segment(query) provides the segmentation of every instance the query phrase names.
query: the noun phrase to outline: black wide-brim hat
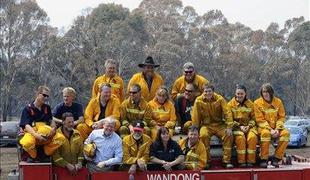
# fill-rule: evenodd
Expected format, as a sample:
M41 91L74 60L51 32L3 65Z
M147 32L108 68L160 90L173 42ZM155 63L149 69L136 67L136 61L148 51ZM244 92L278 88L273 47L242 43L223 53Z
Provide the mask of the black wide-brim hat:
M150 65L154 67L155 68L159 67L161 65L155 64L155 63L152 57L150 56L149 56L145 59L144 63L141 63L137 65L141 68L143 68L145 66Z

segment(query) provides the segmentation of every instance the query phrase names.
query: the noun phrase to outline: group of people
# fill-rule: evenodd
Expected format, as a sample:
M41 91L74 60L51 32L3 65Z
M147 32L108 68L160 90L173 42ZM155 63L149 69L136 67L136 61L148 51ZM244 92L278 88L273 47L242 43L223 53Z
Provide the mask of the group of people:
M154 70L159 67L149 55L144 62L138 65L143 71L133 75L129 82L125 93L123 79L116 73L117 61L111 59L105 60L105 73L94 81L91 98L84 112L81 104L75 102L76 92L72 87L63 88L63 102L55 106L53 110L46 103L50 94L49 88L41 85L36 92L35 100L24 108L21 116L20 127L25 133L20 142L21 146L29 155L29 161L35 161L39 158L52 156L53 163L58 166L67 168L72 174L76 174L85 161L90 172L113 170L119 164L119 169L126 170L130 173L134 173L138 170L163 170L186 169L198 170L210 168L211 164L210 147L210 139L214 135L220 138L223 143L223 156L222 160L224 168L233 168L231 161L232 146L236 145L238 167L253 167L256 162L256 145L260 143L260 167L267 168L269 155L269 146L273 139L277 139L278 143L271 164L277 167L285 152L290 136L289 131L284 128L285 110L282 101L274 95L274 90L270 84L262 84L260 91L260 97L253 102L247 98L247 91L244 85L236 85L235 96L228 102L219 94L215 92L215 87L204 77L196 73L193 63L188 62L183 65L183 75L176 79L170 91L164 85L163 78ZM177 142L171 138L177 132L188 136Z

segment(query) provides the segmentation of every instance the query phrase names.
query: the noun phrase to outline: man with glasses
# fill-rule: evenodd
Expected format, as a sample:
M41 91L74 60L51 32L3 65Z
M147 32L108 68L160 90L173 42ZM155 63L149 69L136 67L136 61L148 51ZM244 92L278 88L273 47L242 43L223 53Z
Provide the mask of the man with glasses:
M204 90L203 94L198 97L195 101L192 112L192 121L193 125L200 127L200 137L204 144L206 148L207 154L207 167L209 167L211 162L210 153L210 140L213 135L217 136L218 138L222 139L223 145L223 157L222 161L225 168L233 168L233 165L231 163L231 149L233 142L233 133L232 135L233 120L231 111L228 107L226 100L220 95L214 92L214 86L210 84L204 85Z
M133 124L137 119L143 120L145 132L146 133L150 135L150 127L151 127L155 126L156 122L152 122L152 111L146 100L141 96L141 86L138 84L134 84L130 87L129 91L129 95L131 95L121 104L120 108L121 126L119 130L121 138L133 132Z
M172 89L171 96L173 100L175 100L177 96L185 92L185 88L188 83L192 83L195 87L197 89L197 93L196 96L199 96L203 91L203 86L209 82L207 79L200 75L196 74L195 69L193 63L189 62L186 62L183 66L183 75L178 78L174 83L172 87Z
M192 119L191 116L192 107L194 103L196 96L196 90L193 84L191 83L190 83L186 85L184 94L178 95L175 101L175 107L177 119L178 127L181 127L181 132L182 134L186 134L188 130L192 123L191 120Z
M129 94L130 87L134 84L139 84L141 88L141 94L147 102L151 101L155 96L157 89L164 84L162 77L157 73L153 70L161 65L156 64L151 56L148 56L145 60L145 62L141 64L137 65L141 68L142 68L142 72L134 74L132 78L130 80L128 84L127 90L127 94Z
M49 105L45 104L49 96L50 91L48 87L44 86L39 86L36 92L36 96L34 101L28 105L23 109L20 122L20 126L25 132L24 136L21 138L20 143L23 149L28 153L30 157L27 161L30 162L34 162L39 161L46 160L47 156L49 156L53 154L55 150L61 146L65 140L65 137L59 133L56 133L56 124L52 120L52 116L51 109Z

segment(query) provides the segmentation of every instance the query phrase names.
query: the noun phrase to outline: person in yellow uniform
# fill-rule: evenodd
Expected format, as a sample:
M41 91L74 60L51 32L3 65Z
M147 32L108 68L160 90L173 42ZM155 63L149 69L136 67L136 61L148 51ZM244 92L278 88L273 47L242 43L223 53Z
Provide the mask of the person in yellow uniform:
M203 170L206 166L207 156L205 147L203 143L199 138L199 128L196 126L190 126L188 129L188 137L184 139L180 140L179 144L185 156L185 162L184 162L186 169L193 170Z
M54 165L65 168L73 175L76 175L78 172L82 167L82 163L84 159L83 152L83 141L78 131L74 129L74 116L71 112L67 112L62 115L63 125L57 129L57 132L65 136L65 140L63 145L58 148L53 155L53 159Z
M121 105L120 108L120 112L121 126L119 130L120 136L123 137L133 132L133 123L138 119L143 120L143 121L145 125L144 129L146 134L150 135L150 128L152 128L156 125L155 121L152 120L152 110L150 106L146 100L141 96L141 88L139 84L133 84L130 88L130 97L125 100Z
M102 75L97 78L96 79L93 84L92 93L92 98L96 98L100 90L101 85L105 83L109 83L111 85L112 89L112 94L119 98L119 99L121 103L124 99L124 84L123 80L117 73L117 65L118 65L117 61L116 61L112 59L107 59L105 62L105 74Z
M91 99L86 108L84 115L85 123L82 123L77 126L77 129L80 133L84 141L92 131L93 129L97 129L102 127L102 121L99 121L107 117L112 116L116 119L115 126L115 130L118 130L120 126L120 121L119 123L120 115L120 110L119 112L120 104L119 99L113 95L112 96L111 90L112 88L110 84L106 83L101 86L101 90L97 97Z
M147 135L143 134L144 128L144 123L140 120L138 120L134 122L133 127L133 132L129 135L125 136L123 139L123 168L128 169L129 169L127 173L132 174L136 173L137 168L138 169L142 171L146 171L146 166L149 161L149 157L150 147L152 143L152 139Z
M239 167L253 167L256 161L256 147L258 139L257 134L258 134L255 120L254 107L254 103L246 97L247 93L246 91L246 87L242 85L237 85L235 92L235 97L231 99L232 100L227 103L232 112L234 123L233 131L234 139L236 147L238 161Z
M52 121L52 115L50 106L45 103L49 97L50 91L48 87L44 86L39 86L36 92L35 100L29 104L23 109L20 122L20 126L25 133L19 142L21 146L30 156L27 160L29 162L37 162L46 161L48 157L46 156L51 156L55 151L58 148L64 143L65 137L61 134L56 132L56 125L54 121Z
M285 115L286 117L284 106L280 98L274 96L274 91L272 85L268 83L262 85L260 91L261 97L254 101L256 122L258 126L258 131L260 138L260 142L261 142L260 146L261 150L260 155L261 163L260 161L260 166L266 168L268 164L269 152L269 147L271 138L279 140L276 148L274 157L271 164L276 167L280 167L278 163L283 157L288 144L290 138L290 134L288 130L284 127Z
M185 92L186 86L188 83L192 83L197 91L195 95L196 96L198 96L202 94L203 90L203 86L209 82L207 79L200 75L196 74L194 65L190 62L186 62L183 66L183 75L178 78L174 83L172 87L171 96L171 97L175 102L176 97L179 95L180 95Z
M192 124L196 126L200 127L200 137L204 144L206 148L207 154L207 168L210 167L210 163L211 159L210 154L210 140L213 135L215 135L221 139L223 143L223 166L226 168L233 168L233 165L231 163L231 149L233 142L233 136L232 131L233 123L232 114L228 107L225 99L220 95L214 92L214 86L210 84L204 85L204 90L203 94L198 97L195 101L192 111Z
M176 124L176 119L175 108L172 102L169 97L169 93L167 88L163 86L157 90L157 91L156 95L154 99L148 103L150 106L152 110L152 119L156 121L156 125L155 127L151 129L151 136L154 141L156 138L158 129L163 126L168 127L170 136L172 136L174 132L174 128Z
M156 64L151 56L148 56L145 60L145 62L141 64L137 65L141 68L142 68L142 72L134 74L132 78L130 80L127 87L127 94L129 94L130 87L134 84L139 84L141 88L141 93L143 98L148 102L152 100L155 96L157 89L164 84L164 82L162 78L158 73L154 72L155 67L156 68L160 66Z

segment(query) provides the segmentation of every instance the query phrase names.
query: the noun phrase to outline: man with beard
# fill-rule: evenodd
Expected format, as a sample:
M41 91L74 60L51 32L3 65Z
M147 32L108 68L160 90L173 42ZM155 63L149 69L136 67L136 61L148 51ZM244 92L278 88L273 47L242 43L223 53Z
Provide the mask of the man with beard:
M78 171L78 170L82 168L82 163L84 159L83 152L83 142L78 131L74 129L73 130L74 124L74 118L72 113L68 112L62 115L63 125L59 129L58 127L57 132L63 135L64 135L65 139L64 144L57 149L53 155L53 161L55 165L60 167L67 168L67 170L71 173L69 174L76 175Z
M129 94L130 88L134 84L139 84L141 88L141 94L144 99L148 102L154 98L156 93L157 89L164 84L162 78L158 73L154 72L154 68L161 66L156 64L151 56L148 56L145 61L144 63L138 65L141 69L142 67L142 72L134 74L132 78L130 80L128 84L127 90L127 94Z
M186 86L188 83L192 83L197 90L195 96L199 96L203 91L203 86L208 83L210 82L202 76L197 74L196 74L194 65L190 62L188 62L183 65L183 75L178 78L174 83L172 87L171 97L174 101L175 100L177 96L185 92Z
M105 74L104 74L101 76L100 76L94 81L92 91L92 98L96 98L96 97L100 91L100 88L102 84L107 83L111 85L112 89L112 94L119 98L118 99L121 103L124 99L124 84L123 80L117 73L117 63L115 60L111 59L107 59L105 62Z
M129 169L128 173L133 174L135 173L137 169L144 171L146 170L146 166L149 160L149 154L150 146L152 142L151 138L143 133L144 129L144 124L141 120L137 120L133 125L133 132L129 135L125 136L123 140L123 151L124 155L123 160L123 168L125 169Z
M122 142L121 138L114 132L116 120L112 117L108 117L104 119L103 120L103 129L97 129L93 130L89 136L85 141L84 146L86 146L90 144L94 144L96 148L95 150L95 154L93 158L89 157L86 158L91 160L86 164L88 168L91 173L98 172L102 172L112 170L114 165L121 163L123 157ZM88 153L84 151L86 157Z

